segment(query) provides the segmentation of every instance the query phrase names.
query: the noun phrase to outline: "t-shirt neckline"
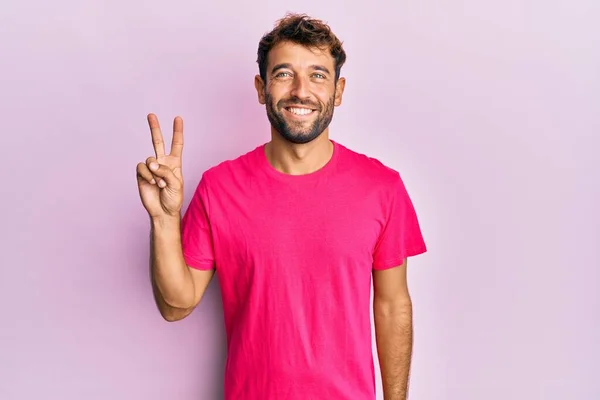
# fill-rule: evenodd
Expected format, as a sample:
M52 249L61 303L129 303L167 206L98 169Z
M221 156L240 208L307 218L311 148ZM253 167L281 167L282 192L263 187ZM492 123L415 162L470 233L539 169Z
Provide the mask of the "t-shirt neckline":
M259 159L259 164L262 169L271 176L277 179L287 181L307 181L319 178L329 173L334 167L338 159L340 150L339 145L336 141L329 139L333 146L333 150L332 155L327 163L319 169L307 174L294 175L282 172L273 167L266 156L265 148L267 143L261 144L257 150L257 155Z

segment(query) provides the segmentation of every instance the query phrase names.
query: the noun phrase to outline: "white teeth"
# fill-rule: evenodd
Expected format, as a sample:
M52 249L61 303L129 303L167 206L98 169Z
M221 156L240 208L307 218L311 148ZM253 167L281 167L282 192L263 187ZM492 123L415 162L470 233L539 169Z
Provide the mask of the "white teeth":
M288 108L289 111L294 114L299 115L306 115L312 112L314 110L302 108Z

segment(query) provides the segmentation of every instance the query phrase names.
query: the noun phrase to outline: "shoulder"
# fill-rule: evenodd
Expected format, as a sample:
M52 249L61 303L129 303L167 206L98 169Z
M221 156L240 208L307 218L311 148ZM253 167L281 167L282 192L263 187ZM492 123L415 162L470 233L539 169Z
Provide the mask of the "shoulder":
M400 171L392 167L376 157L370 156L347 148L342 146L342 150L345 155L342 159L345 159L344 163L351 175L350 179L355 182L356 186L361 188L361 196L366 199L371 196L376 199L378 204L382 205L386 210L390 210L399 205L404 209L408 209L412 207L412 202L403 178Z
M377 158L347 147L338 143L341 154L343 168L352 173L356 179L363 179L374 184L380 184L387 187L396 185L401 182L400 172Z
M233 180L245 179L255 170L258 157L258 152L261 151L264 145L260 145L234 158L224 160L210 167L203 172L201 181L208 185L214 185L220 183L229 183Z

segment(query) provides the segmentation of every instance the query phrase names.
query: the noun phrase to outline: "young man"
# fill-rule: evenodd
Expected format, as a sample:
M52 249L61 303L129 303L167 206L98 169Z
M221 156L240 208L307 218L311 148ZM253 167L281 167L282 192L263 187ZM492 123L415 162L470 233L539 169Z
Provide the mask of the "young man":
M190 314L200 301L215 271L219 274L228 347L224 392L226 400L375 400L375 387L370 318L370 290L373 277L375 332L385 400L406 399L412 347L412 307L407 285L406 258L426 251L417 217L400 175L377 160L355 152L330 139L328 127L336 106L340 106L346 80L339 75L346 56L341 43L323 22L305 16L289 15L260 40L258 52L259 75L254 79L259 101L264 104L271 127L272 140L233 160L224 161L205 172L182 219L183 185L181 162L183 143L183 121L175 118L171 153L165 154L162 134L156 116L148 115L156 155L139 164L137 170L141 199L151 218L152 282L160 312L167 321L178 321Z

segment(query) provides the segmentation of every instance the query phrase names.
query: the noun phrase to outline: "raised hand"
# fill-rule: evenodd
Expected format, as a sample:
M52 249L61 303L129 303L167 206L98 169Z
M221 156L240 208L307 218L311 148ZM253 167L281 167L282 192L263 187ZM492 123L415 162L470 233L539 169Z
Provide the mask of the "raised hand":
M155 153L155 157L148 157L145 163L141 162L137 166L137 179L140 196L143 204L151 218L170 217L179 216L183 201L182 151L183 147L183 121L181 117L175 117L173 125L173 135L170 154L166 155L163 137L157 117L153 114L149 114L147 118L150 128Z

